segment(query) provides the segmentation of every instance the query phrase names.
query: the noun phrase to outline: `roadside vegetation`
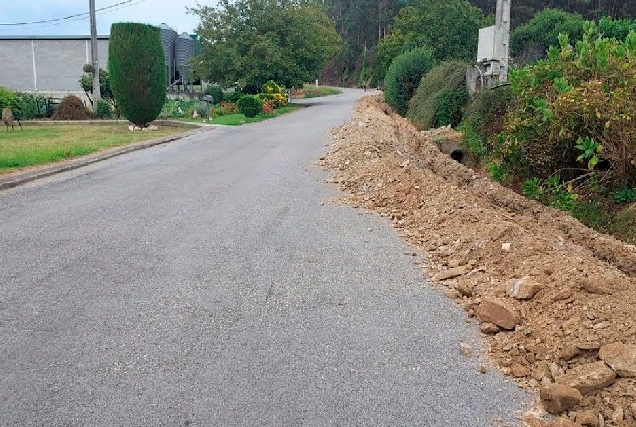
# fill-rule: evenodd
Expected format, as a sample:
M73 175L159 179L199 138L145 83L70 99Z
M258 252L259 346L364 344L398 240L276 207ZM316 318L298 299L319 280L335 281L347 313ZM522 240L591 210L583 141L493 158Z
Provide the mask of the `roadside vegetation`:
M162 126L159 130L152 132L130 132L127 125L119 124L83 125L53 125L34 125L24 126L21 131L0 132L0 173L7 173L19 169L67 159L89 154L101 150L183 132L183 128L166 126Z
M439 43L431 49L430 65L422 68L414 55L420 48L395 56L385 76L385 99L398 113L407 117L421 130L448 125L458 128L462 133L462 144L467 155L463 160L494 179L531 199L570 213L585 224L631 243L636 243L636 128L633 118L636 114L636 101L632 95L636 83L636 20L603 18L596 21L585 20L581 15L555 9L544 9L512 32L511 44L516 66L510 72L510 84L476 94L471 100L466 92L465 73L473 39L455 39L455 26L447 25L448 40L457 40L456 50ZM413 24L400 23L398 32L382 41L380 48L399 39L410 40L407 29L419 27L424 16L428 13L427 23L433 23L430 13L409 9L398 14L397 22L411 18ZM414 86L410 79L417 68L425 71ZM420 32L417 44L426 45L425 34ZM465 2L463 11L471 10Z
M292 93L292 98L299 99L304 99L337 95L342 93L342 90L334 87L326 86L318 86L310 84L305 84L302 88L296 89Z

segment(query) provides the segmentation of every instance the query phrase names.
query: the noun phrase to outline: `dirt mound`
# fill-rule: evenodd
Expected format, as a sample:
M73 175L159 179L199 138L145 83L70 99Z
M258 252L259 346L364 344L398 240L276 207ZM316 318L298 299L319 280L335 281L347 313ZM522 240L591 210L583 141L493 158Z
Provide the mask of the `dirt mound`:
M598 365L600 347L621 341L630 350L636 341L636 251L634 247L589 229L568 215L525 198L456 162L439 150L456 146L460 135L449 128L419 133L408 121L392 113L379 95L361 99L351 121L332 132L333 144L322 165L336 171L331 179L347 192L344 202L376 211L392 220L394 225L410 243L428 251L426 270L433 280L447 286L448 294L464 306L470 316L479 319L491 356L505 374L514 376L521 386L535 389L555 383L571 385L583 394L583 399L561 416L582 423L584 415L602 417L605 426L636 426L636 378L617 374L603 362ZM592 365L608 367L610 378L594 381L595 372L587 372Z

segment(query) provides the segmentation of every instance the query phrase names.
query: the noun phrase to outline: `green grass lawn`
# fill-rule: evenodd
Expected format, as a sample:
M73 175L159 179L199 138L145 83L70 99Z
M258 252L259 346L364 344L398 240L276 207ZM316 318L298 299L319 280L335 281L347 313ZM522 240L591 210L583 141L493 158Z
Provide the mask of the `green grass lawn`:
M185 128L161 126L158 131L150 132L130 132L126 124L114 124L112 125L50 125L24 126L22 130L0 132L0 174L14 171L23 168L53 162L84 155L104 149L165 136L185 131Z
M247 123L251 123L258 122L273 118L296 110L303 107L299 105L290 104L288 105L277 109L272 113L261 113L255 117L249 118L242 114L234 114L212 117L211 124L227 125L236 126ZM186 117L184 118L169 119L174 120L195 123L202 123L202 118L195 118Z
M307 84L305 84L302 89L305 95L304 98L311 98L328 96L340 94L343 92L340 89L328 86L318 86Z

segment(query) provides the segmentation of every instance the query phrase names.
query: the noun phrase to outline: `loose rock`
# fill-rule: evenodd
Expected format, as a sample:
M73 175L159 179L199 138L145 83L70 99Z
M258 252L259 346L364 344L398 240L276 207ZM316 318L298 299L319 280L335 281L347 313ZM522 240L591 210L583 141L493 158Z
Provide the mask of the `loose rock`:
M508 291L509 296L521 300L529 300L533 298L542 288L542 286L536 282L532 280L531 276L526 276L520 279L514 280L511 286Z
M463 342L459 344L460 354L461 354L466 357L471 357L472 355L472 346L466 343L463 343Z
M540 397L547 412L556 415L560 414L568 410L573 408L579 404L583 398L582 394L576 389L567 385L555 384L540 387Z
M599 425L598 413L590 410L577 413L576 418L576 422L582 426L587 427L598 427Z
M605 286L602 282L596 281L600 279L589 278L585 278L580 282L581 288L587 292L592 294L603 295L607 295L612 294L612 291Z
M598 362L577 366L566 373L558 379L558 383L573 387L583 394L587 394L604 388L614 383L616 376L613 370L608 367L602 360Z
M602 346L599 352L600 359L610 366L615 373L620 377L636 377L636 345L627 345L620 342L614 343Z
M483 322L481 323L480 324L480 331L483 333L490 334L494 334L499 333L501 329L496 325L492 323L487 322Z
M447 270L442 271L438 273L433 277L433 281L442 281L454 278L465 274L470 271L470 266L458 266L460 267L451 268Z
M520 314L515 310L507 307L501 303L494 300L484 300L480 305L476 316L482 321L494 324L504 329L511 330L520 323Z

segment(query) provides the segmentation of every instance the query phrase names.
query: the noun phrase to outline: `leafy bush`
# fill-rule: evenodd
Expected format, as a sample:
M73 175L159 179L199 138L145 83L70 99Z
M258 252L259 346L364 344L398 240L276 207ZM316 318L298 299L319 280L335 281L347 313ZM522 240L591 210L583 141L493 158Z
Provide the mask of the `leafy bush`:
M216 116L222 116L236 114L240 112L236 103L226 102L221 102L221 104L213 109L213 115Z
M108 72L100 68L99 73L100 91L101 99L106 100L114 109L116 102L110 84L110 77ZM79 81L79 82L87 97L90 101L92 106L93 100L93 77L91 73L87 73L85 72Z
M258 96L254 95L245 95L239 100L237 104L239 111L247 117L250 118L257 116L261 112L262 108L262 101Z
M264 100L262 106L262 112L268 114L273 113L275 108L274 109L274 105L267 100Z
M206 94L212 96L213 100L214 103L217 104L223 101L224 97L224 93L222 89L217 85L212 84L214 85L208 85L205 91Z
M231 103L237 103L245 94L243 91L236 87L233 91L228 93L224 95L224 100Z
M261 91L258 95L263 101L267 101L274 108L280 108L288 104L288 98L284 91L282 87L275 82L270 80L261 86Z
M625 40L631 31L636 31L636 19L613 19L605 17L600 19L598 24L599 32L608 38L614 38L621 41Z
M4 108L8 108L15 109L18 99L17 93L9 90L1 86L0 87L0 111Z
M401 115L405 115L407 111L409 102L424 75L433 67L434 63L433 55L431 50L426 48L416 48L416 49L398 56L393 61L387 72L385 79L385 101Z
M636 201L636 188L623 188L612 193L612 198L615 203L631 203Z
M506 113L512 104L514 99L514 94L509 86L503 86L491 90L487 90L476 93L465 109L464 116L459 128L462 133L461 143L469 152L482 157L492 150L492 138L503 130L504 120Z
M197 101L190 99L168 99L162 108L161 112L159 116L164 119L172 118L176 118L191 117L195 109L195 105Z
M195 112L202 118L208 118L208 116L211 112L210 107L207 102L195 102L193 106L193 112Z
M466 87L466 73L467 63L460 61L445 61L434 67L423 77L410 103L407 116L419 129L426 129L448 125L457 126L461 120L463 110L469 99Z
M91 118L91 114L81 99L74 95L67 95L60 103L53 117L56 120L86 120Z
M166 98L166 84L165 61L159 28L149 25L134 23L114 23L111 28L111 34L109 46L109 70L111 87L119 108L126 119L138 126L146 126L159 116Z
M515 28L510 37L511 54L518 62L523 63L531 62L541 58L545 57L547 49L551 46L558 45L558 36L561 32L569 34L572 40L580 40L583 34L583 28L585 21L581 15L569 13L559 9L545 9L535 14L535 15L530 21Z
M579 195L571 190L561 179L558 174L552 176L546 180L542 181L535 177L524 181L522 189L522 193L527 197L540 201L549 206L566 211L570 211L575 208Z
M112 118L113 115L111 107L111 104L107 101L103 99L100 99L97 103L97 107L95 112L95 116L101 119L107 119Z
M516 97L515 104L506 117L504 129L493 141L493 156L506 164L512 173L522 179L536 177L547 179L558 172L567 181L577 179L579 184L588 176L598 176L605 185L614 186L636 184L636 167L629 161L636 157L636 124L636 99L633 95L633 89L636 85L636 32L632 31L623 42L603 37L594 22L587 22L582 40L572 47L567 36L563 34L559 36L560 47L550 47L548 59L512 72L510 78Z

